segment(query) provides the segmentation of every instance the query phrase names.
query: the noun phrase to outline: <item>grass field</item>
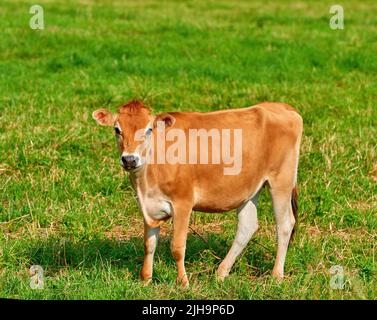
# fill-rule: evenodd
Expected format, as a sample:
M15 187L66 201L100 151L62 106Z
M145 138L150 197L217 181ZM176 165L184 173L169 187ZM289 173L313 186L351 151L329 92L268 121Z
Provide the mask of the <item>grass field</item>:
M45 30L29 29L29 7L36 2L3 0L0 9L0 297L30 299L377 299L377 154L377 1L344 1L345 30L331 30L329 25L331 1L168 1L37 1L44 8ZM193 213L185 265L191 280L191 286L187 291L175 287L176 269L170 250L171 222L164 226L156 254L154 281L145 288L138 279L143 256L142 221L127 175L121 170L112 130L97 126L91 118L91 112L99 107L114 108L132 98L141 98L156 111L202 111L247 106L266 100L286 102L296 107L305 119L299 173L299 224L296 236L288 251L285 280L278 284L271 276L275 253L275 227L268 191L263 192L259 207L260 228L224 283L217 283L215 271L234 239L237 221L235 211L220 215ZM45 285L43 290L32 290L29 285L29 269L34 264L44 268ZM341 291L330 288L330 268L336 265L343 266L345 286Z

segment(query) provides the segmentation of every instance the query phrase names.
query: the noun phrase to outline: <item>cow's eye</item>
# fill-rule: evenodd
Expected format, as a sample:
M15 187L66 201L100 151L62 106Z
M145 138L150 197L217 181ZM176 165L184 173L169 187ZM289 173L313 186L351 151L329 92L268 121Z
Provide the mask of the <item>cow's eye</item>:
M120 135L121 132L119 128L118 127L114 127L114 130L116 135Z
M146 132L146 135L150 135L152 132L152 128L148 128Z

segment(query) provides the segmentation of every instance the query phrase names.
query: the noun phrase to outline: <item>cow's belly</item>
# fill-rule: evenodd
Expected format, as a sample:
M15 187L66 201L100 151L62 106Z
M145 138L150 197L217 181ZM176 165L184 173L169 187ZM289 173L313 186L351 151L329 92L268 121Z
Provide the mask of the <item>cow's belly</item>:
M197 211L206 212L224 212L235 209L241 206L244 202L248 200L248 197L227 197L225 194L223 197L207 196L199 199L195 204L193 209Z
M210 185L205 184L199 187L195 188L195 201L194 210L205 212L223 212L239 208L244 203L254 197L262 187L266 180L267 179L261 177L257 179L249 178L243 182L241 182L235 178L229 177L224 180L220 179L220 181L211 181Z

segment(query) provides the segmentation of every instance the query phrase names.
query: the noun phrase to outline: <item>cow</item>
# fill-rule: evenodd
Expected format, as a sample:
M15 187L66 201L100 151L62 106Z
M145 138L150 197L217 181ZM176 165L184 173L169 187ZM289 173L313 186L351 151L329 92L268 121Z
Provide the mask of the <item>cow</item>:
M184 263L190 216L193 210L211 213L225 212L236 209L238 216L238 225L235 239L229 251L217 270L217 278L222 281L229 273L235 261L258 228L257 211L258 196L264 185L268 187L271 195L277 232L277 254L272 275L279 279L283 278L286 254L297 218L297 191L296 186L300 144L303 128L303 120L297 111L288 104L275 102L263 102L250 107L229 109L209 112L168 112L153 115L152 110L142 102L133 100L121 106L115 114L105 109L98 109L91 114L100 126L113 126L120 153L120 164L129 173L129 177L137 196L138 204L144 219L144 260L140 275L145 284L151 282L153 269L153 259L161 225L171 217L173 221L173 232L171 244L171 250L178 268L177 283L184 287L189 285ZM170 147L174 142L172 138L166 139L174 128L183 132L183 139L187 139L193 129L211 131L226 130L242 134L230 144L237 144L241 150L240 166L232 173L226 173L224 169L229 169L229 163L222 159L206 163L174 161L155 161L162 148L155 145L164 140ZM199 155L207 150L195 146L194 152L186 142L182 150ZM212 152L218 147L210 145L207 151ZM159 128L164 130L158 134Z

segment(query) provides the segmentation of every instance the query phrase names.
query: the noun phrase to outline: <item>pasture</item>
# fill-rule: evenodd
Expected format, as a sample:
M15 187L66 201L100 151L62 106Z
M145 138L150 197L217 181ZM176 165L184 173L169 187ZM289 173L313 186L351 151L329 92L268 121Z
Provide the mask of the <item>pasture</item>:
M144 1L37 1L44 9L44 30L34 30L29 27L31 1L2 0L0 9L0 297L23 299L377 299L377 153L377 3L373 1L344 1L345 30L332 30L329 26L331 1ZM224 283L216 282L215 271L230 247L235 235L237 218L235 212L220 214L193 213L187 246L186 265L191 287L185 291L175 286L176 266L170 252L171 221L163 227L155 258L154 280L146 288L138 279L143 257L143 222L127 174L121 170L112 129L97 126L91 117L92 111L101 107L115 111L116 107L133 98L141 99L156 111L202 111L249 106L265 100L286 102L298 109L305 121L298 178L299 200L299 221L296 235L287 255L285 280L279 284L271 276L276 251L275 226L269 194L265 189L261 195L258 214L260 227ZM44 271L44 290L30 288L29 268L33 265L41 265ZM332 289L330 268L340 266L344 276L342 289Z

